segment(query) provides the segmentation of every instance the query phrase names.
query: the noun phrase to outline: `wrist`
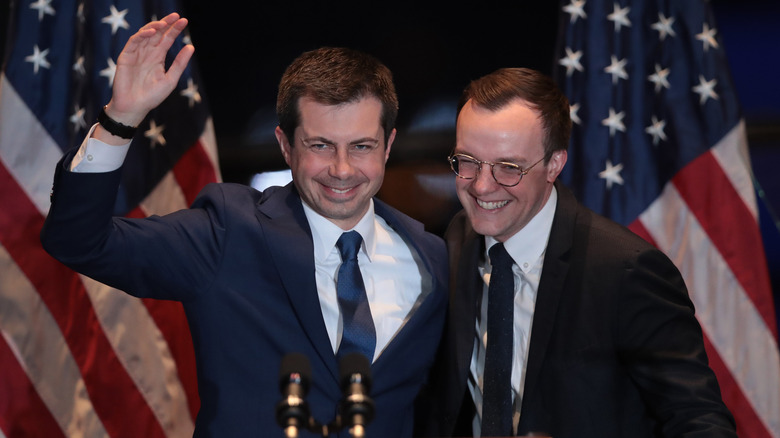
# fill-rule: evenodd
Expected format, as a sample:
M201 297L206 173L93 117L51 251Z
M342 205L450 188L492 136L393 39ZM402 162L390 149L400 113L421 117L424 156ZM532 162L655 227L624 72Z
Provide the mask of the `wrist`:
M97 121L103 129L112 135L126 139L132 139L135 135L138 129L137 122L131 125L118 120L108 114L106 110L109 105L105 105L98 114Z

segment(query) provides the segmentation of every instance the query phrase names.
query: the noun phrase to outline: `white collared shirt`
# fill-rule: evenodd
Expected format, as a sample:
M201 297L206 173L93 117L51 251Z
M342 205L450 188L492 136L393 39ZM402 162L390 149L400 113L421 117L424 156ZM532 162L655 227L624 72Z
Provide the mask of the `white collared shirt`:
M96 123L91 128L82 144L71 162L70 170L74 172L92 173L109 172L117 169L122 166L124 160L131 144L130 140L125 145L117 146L109 145L101 141L91 137L92 133L97 125Z
M555 212L557 200L557 190L553 187L550 197L542 208L525 227L504 242L504 246L514 262L512 268L514 276L513 355L511 382L514 405L513 425L517 426L522 399L527 361L528 347L530 338L536 298L542 270L545 252ZM488 287L492 268L487 251L497 242L493 237L485 236L485 252L482 263L478 268L484 282L480 310L475 325L475 341L470 366L470 375L468 386L476 407L476 415L473 422L473 430L475 438L481 435L482 397L487 336L487 317Z
M363 238L358 260L376 330L377 340L374 361L381 353L432 289L432 278L416 251L380 217L375 214L372 199L369 209L354 228ZM334 353L337 351L342 335L342 320L337 300L335 278L342 259L335 245L343 230L327 219L317 213L301 200L308 221L312 230L314 249L316 285L323 316ZM112 146L91 137L94 124L71 164L71 172L108 172L121 167L130 145Z
M377 339L374 360L378 358L381 353L432 289L431 277L416 252L380 217L374 214L373 199L367 212L353 229L364 238L358 254L358 260L376 330ZM343 322L337 300L336 283L337 270L342 263L336 242L344 231L302 202L313 235L316 281L323 317L334 352L338 351L343 329Z

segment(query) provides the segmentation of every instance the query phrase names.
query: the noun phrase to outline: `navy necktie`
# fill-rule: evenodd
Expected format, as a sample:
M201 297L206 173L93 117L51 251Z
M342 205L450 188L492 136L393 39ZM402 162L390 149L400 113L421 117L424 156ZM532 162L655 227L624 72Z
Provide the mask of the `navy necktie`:
M489 251L492 268L488 292L487 337L487 342L483 384L483 398L481 432L481 436L512 436L512 403L511 380L513 341L514 285L512 267L513 261L502 243L496 243Z
M342 233L336 244L341 254L342 262L338 272L337 281L337 297L343 320L343 332L337 355L340 359L347 354L356 352L365 355L372 363L376 344L376 333L364 285L357 258L358 251L363 239L357 231Z

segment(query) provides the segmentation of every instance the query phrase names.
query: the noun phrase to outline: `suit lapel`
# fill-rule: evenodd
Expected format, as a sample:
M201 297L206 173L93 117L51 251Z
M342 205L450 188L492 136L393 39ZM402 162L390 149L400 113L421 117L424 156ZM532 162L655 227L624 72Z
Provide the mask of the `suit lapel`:
M451 281L454 282L453 292L450 298L452 302L450 316L464 317L461 321L451 320L450 330L454 336L454 345L456 374L459 382L466 382L474 347L475 337L475 328L474 323L477 319L480 298L484 287L484 282L479 273L479 268L484 249L484 237L477 234L470 226L470 222L463 242L463 246L454 253L459 254L455 271L451 274Z
M452 419L458 418L458 424L464 417L469 424L474 413L471 398L466 388L475 339L475 324L481 295L484 284L478 269L484 249L484 236L478 235L474 230L464 211L460 211L452 220L445 235L449 255L450 277L450 295L445 336L443 344L445 362L439 365L446 369L442 392L444 409ZM446 420L446 424L442 424L442 430L451 433L456 426L455 421Z
M553 329L560 300L564 292L565 279L570 266L569 255L574 236L574 227L576 216L577 203L570 191L560 183L555 183L558 194L558 200L549 240L546 250L541 278L535 306L528 357L523 400L524 405L528 400L539 400L533 394L536 389Z
M292 307L298 318L299 322L321 359L327 366L333 378L338 382L338 367L323 318L316 285L313 241L310 227L304 213L299 196L292 183L282 188L272 190L258 205L257 215L263 229L268 248Z

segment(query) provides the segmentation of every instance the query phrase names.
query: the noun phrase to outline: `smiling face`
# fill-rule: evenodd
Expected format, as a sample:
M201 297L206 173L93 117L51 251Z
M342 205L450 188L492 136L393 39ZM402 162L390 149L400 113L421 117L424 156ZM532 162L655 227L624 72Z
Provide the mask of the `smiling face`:
M554 182L566 162L567 155L565 150L554 151L548 162L542 162L533 167L515 187L505 187L494 181L489 164L483 164L481 170L475 178L469 180L456 177L456 192L475 230L480 234L493 237L502 243L523 228L542 208L549 197ZM457 119L455 152L469 155L479 160L491 162L512 162L526 169L544 156L542 124L537 112L528 107L523 100L515 99L497 111L486 109L468 101L461 110Z
M345 230L352 229L369 208L370 200L378 191L383 181L385 166L395 134L395 129L388 137L387 145L384 144L384 131L380 124L382 105L375 97L365 97L358 100L337 105L320 104L307 96L299 99L300 122L295 131L294 139L288 139L278 126L275 133L283 155L292 172L294 183L304 202L317 212Z

